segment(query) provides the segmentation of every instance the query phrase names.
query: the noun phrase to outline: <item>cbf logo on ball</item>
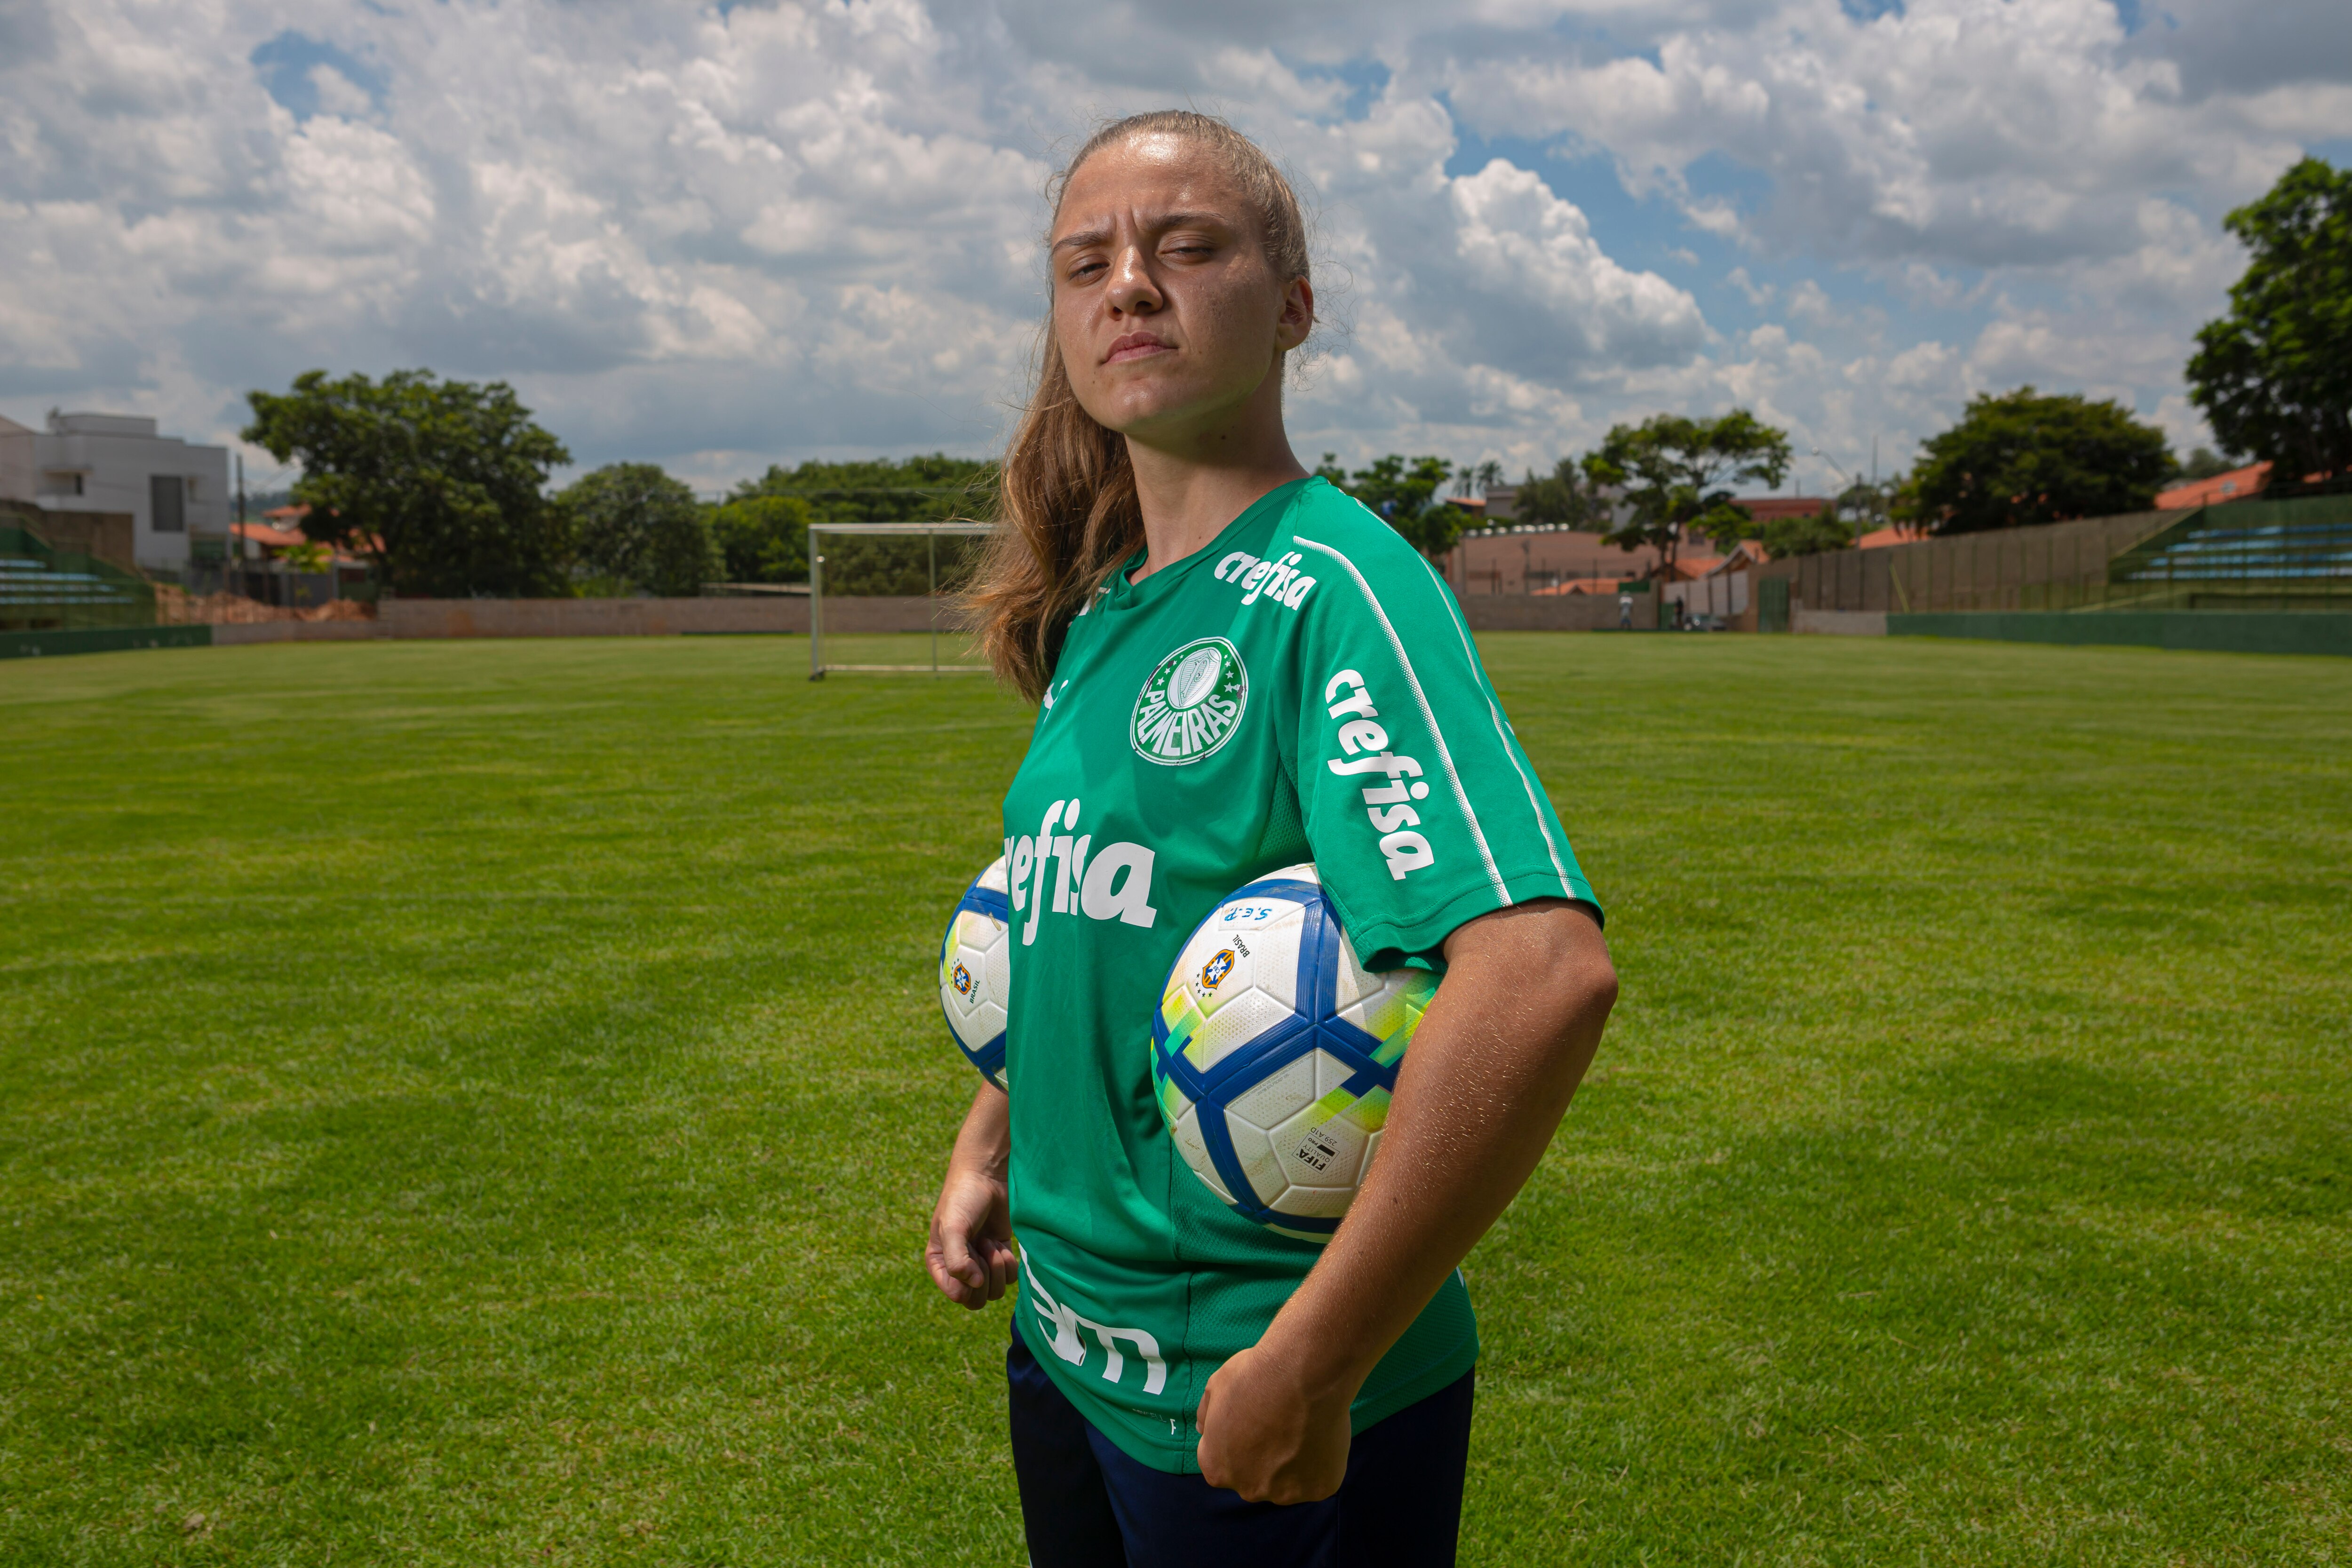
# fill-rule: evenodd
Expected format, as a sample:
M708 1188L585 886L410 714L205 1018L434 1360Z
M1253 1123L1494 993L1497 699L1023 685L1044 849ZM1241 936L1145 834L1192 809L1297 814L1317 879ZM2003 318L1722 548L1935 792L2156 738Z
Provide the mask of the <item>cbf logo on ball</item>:
M1223 637L1210 637L1188 642L1166 656L1155 668L1136 700L1130 721L1130 743L1137 755L1162 765L1184 765L1214 753L1235 733L1247 701L1247 674L1236 648Z

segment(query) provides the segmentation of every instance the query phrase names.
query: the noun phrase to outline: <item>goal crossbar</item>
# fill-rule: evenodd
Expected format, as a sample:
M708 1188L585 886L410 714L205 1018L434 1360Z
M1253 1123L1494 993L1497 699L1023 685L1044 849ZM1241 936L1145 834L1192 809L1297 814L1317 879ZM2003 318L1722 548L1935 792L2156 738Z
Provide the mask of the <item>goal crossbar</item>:
M995 531L992 524L967 521L813 522L807 527L810 572L811 680L822 680L829 671L866 672L989 673L991 666L974 663L940 663L939 654L940 618L942 607L939 588L936 539L941 535L963 537L984 536ZM821 535L841 535L925 538L928 543L928 595L930 602L930 661L928 665L908 664L827 663L824 651L824 556Z

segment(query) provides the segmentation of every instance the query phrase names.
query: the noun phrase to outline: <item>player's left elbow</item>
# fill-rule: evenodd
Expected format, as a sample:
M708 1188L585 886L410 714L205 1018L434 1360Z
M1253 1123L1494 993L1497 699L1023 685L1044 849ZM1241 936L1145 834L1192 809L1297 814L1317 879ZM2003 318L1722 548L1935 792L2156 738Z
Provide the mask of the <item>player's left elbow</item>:
M1591 1051L1616 1003L1620 988L1612 963L1604 956L1596 961L1580 961L1555 978L1552 1000L1558 1037L1564 1049Z
M1551 947L1549 972L1556 995L1579 1016L1596 1014L1604 1019L1618 996L1618 981L1608 946L1598 922L1583 907L1561 904L1551 912L1546 921Z
M1568 916L1575 924L1563 923L1562 939L1549 967L1549 998L1555 1025L1555 1037L1562 1055L1574 1060L1580 1074L1619 996L1619 983L1613 963L1598 929L1578 911Z

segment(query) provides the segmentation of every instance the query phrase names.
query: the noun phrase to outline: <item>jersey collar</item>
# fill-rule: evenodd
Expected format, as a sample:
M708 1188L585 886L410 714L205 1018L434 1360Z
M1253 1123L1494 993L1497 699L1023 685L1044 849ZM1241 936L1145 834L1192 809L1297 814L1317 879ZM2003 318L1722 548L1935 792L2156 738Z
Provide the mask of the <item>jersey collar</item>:
M1286 507L1302 488L1320 481L1313 474L1276 487L1249 505L1207 545L1139 583L1130 583L1129 574L1143 563L1149 549L1141 546L1110 575L1108 594L1096 608L1099 612L1117 612L1145 607L1156 602L1206 563L1219 558L1229 550L1232 539L1258 521Z

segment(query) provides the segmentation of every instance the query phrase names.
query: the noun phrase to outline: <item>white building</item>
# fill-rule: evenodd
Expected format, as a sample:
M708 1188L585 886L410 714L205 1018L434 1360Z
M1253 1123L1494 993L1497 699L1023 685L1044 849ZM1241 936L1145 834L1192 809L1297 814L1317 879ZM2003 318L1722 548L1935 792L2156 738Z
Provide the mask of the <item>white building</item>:
M129 514L133 520L133 557L142 567L177 573L189 563L191 532L226 539L231 525L228 450L159 436L152 418L89 413L50 414L47 432L36 431L0 416L0 497L29 501L45 510L62 512Z

